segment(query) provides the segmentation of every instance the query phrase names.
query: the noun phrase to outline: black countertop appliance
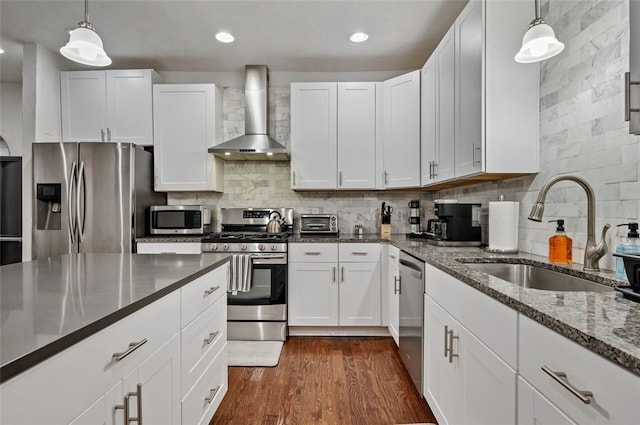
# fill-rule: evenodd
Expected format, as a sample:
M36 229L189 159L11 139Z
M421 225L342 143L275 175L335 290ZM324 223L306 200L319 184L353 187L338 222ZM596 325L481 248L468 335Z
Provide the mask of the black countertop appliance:
M479 246L481 242L481 236L480 213L481 204L443 203L436 202L434 205L434 212L437 218L428 220L427 227L427 233L428 239L437 242L441 245L477 244Z

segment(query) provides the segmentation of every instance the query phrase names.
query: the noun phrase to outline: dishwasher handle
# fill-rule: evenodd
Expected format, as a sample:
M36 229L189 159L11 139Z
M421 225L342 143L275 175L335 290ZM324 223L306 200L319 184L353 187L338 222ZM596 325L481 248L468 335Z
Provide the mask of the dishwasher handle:
M423 270L425 270L420 265L410 261L405 260L401 258L400 260L400 264L401 268L403 266L409 269L413 272L416 273L418 278L421 279L423 274Z

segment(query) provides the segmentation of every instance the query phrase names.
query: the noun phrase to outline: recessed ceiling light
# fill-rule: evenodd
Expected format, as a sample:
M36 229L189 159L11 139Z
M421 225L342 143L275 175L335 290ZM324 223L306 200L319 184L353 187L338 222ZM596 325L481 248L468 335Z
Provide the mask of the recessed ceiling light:
M4 51L0 46L0 54L4 53Z
M361 32L355 32L348 37L351 42L358 43L366 41L369 37L368 34Z
M230 43L234 41L234 37L230 34L225 32L220 32L216 34L215 37L218 41L225 43Z

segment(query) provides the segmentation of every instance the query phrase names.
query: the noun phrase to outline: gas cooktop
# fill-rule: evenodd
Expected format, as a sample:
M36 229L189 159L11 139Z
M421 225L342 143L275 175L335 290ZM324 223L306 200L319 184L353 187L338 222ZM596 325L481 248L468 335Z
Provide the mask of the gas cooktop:
M285 232L281 233L253 232L220 232L218 233L212 233L204 236L201 240L203 243L212 242L264 242L262 241L271 242L282 242L286 241L290 234Z

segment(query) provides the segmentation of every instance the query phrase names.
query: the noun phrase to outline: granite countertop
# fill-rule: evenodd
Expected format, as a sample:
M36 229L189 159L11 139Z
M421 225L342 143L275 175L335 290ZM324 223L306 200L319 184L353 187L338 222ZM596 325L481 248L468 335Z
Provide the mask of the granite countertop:
M228 254L178 255L94 254L71 254L8 265L0 267L0 382L3 382L78 342L214 269L228 261Z
M515 262L527 264L542 264L549 268L566 272L575 276L587 278L608 286L625 285L629 283L615 279L613 272L590 273L582 271L582 265L564 266L550 264L545 257L522 253L516 254L491 254L481 248L439 247L427 244L423 239L409 239L404 235L392 235L390 239L383 239L378 235L367 235L359 236L347 234L330 236L306 235L294 235L288 242L312 243L351 242L389 242L408 253L445 272L592 351L616 363L637 375L640 375L640 303L625 299L619 293L567 292L540 290L520 287L471 268L465 263L492 262Z

